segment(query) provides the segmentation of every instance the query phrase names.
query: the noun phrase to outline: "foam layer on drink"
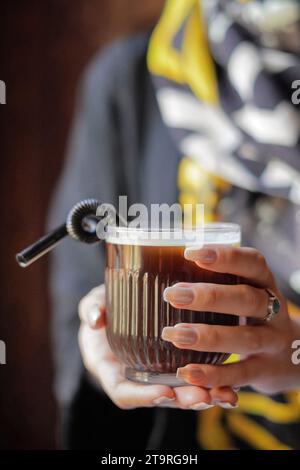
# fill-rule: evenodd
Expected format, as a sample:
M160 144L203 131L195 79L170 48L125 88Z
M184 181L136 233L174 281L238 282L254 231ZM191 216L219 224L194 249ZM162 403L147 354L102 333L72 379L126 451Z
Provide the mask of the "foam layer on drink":
M139 228L108 226L105 239L108 243L124 245L159 246L196 246L200 248L205 244L218 244L239 245L241 241L240 229L238 225L234 224L217 223L205 224L201 229L177 229L147 230Z

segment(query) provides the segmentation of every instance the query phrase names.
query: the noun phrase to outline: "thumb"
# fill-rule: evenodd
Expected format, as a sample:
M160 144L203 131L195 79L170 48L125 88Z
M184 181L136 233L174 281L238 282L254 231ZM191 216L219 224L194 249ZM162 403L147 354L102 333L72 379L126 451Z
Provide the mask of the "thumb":
M87 312L86 318L86 322L89 326L91 328L95 330L98 329L102 328L105 324L105 308L103 305L95 304L91 306L91 307Z
M79 309L79 316L82 322L86 324L93 329L99 329L105 325L105 292L104 285L102 285L93 289L80 301L78 309Z

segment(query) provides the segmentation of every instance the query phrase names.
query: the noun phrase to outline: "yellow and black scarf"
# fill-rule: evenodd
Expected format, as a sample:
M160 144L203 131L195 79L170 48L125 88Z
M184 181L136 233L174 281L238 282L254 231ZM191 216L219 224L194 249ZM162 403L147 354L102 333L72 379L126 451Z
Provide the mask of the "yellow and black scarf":
M300 2L293 0L280 3L286 6L269 19L270 11L261 1L246 2L202 0L169 0L151 39L148 55L148 63L156 88L158 101L164 121L172 132L174 139L182 154L190 157L204 169L230 183L248 190L286 198L300 205L300 112L298 87L300 87L300 58L298 53L267 46L268 42L276 46L275 38L281 37L277 27L279 12L282 25L300 18ZM256 10L261 3L261 10L260 33L254 31L253 22L260 12ZM261 32L264 26L266 30L265 35ZM263 9L267 17L264 22Z
M217 219L220 199L234 186L256 193L285 200L296 206L300 205L300 95L297 91L300 78L300 4L298 0L273 1L203 0L168 0L160 20L151 37L148 53L148 65L151 72L162 117L182 155L178 170L179 199L181 203L205 203L206 221ZM297 435L300 441L300 399L297 391L273 399L248 390L240 392L240 407L230 412L216 407L199 414L198 438L202 446L209 449L226 449L242 447L261 449L290 449Z

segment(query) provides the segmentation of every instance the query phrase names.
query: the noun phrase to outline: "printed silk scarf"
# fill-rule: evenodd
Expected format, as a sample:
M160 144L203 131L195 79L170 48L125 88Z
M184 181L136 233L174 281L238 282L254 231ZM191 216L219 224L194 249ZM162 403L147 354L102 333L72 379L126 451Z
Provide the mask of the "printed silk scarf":
M294 214L299 213L300 193L300 0L199 0L168 0L160 20L151 37L148 52L148 66L152 76L162 117L170 131L181 156L178 172L179 202L204 202L206 221L215 220L220 200L233 186L262 196L275 196L267 199L280 200L293 208ZM299 392L272 397L267 397L247 389L239 392L239 408L227 414L217 407L200 413L197 434L202 447L209 449L234 449L243 441L251 449L289 449L298 445L300 428ZM264 252L270 244L274 272L282 274L290 281L287 292L300 299L300 271L295 252L299 247L296 240L297 226L290 227L289 234L281 232L278 225L270 225L274 238L266 237ZM289 256L280 252L282 241L293 251ZM292 305L292 313L298 312L296 305ZM250 210L246 215L252 220Z
M168 0L160 20L151 37L148 53L148 65L152 75L163 120L169 128L182 155L195 160L208 172L219 176L228 183L251 191L284 198L300 205L300 58L300 2L296 0L237 1L233 0Z

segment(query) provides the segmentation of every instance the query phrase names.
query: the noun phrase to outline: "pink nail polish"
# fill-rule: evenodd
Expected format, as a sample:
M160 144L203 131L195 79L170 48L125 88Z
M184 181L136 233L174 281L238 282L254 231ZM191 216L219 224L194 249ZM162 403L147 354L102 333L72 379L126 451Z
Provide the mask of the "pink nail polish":
M199 250L192 247L187 247L185 251L184 255L186 259L194 261L197 261L201 263L205 263L210 264L215 262L217 258L217 255L215 250L211 248L203 248Z
M211 404L208 404L204 402L199 402L201 403L197 403L190 406L189 409L197 411L204 410L211 408L215 405Z
M153 399L153 404L156 405L168 404L169 403L173 401L175 401L175 397L171 397L173 398L162 396L164 397L160 397L154 400Z
M186 327L165 327L162 332L162 339L175 343L177 343L189 345L195 344L197 340L197 336L195 332L192 328Z
M193 381L197 381L202 382L205 377L205 375L202 370L194 368L194 369L184 367L182 368L178 368L177 371L177 378L183 379L184 380L188 382Z
M226 409L233 409L238 407L238 403L232 404L228 402L219 402L218 404L221 408Z
M194 298L194 293L192 288L188 287L173 286L165 289L164 292L163 296L165 301L182 305L187 305L192 303Z

